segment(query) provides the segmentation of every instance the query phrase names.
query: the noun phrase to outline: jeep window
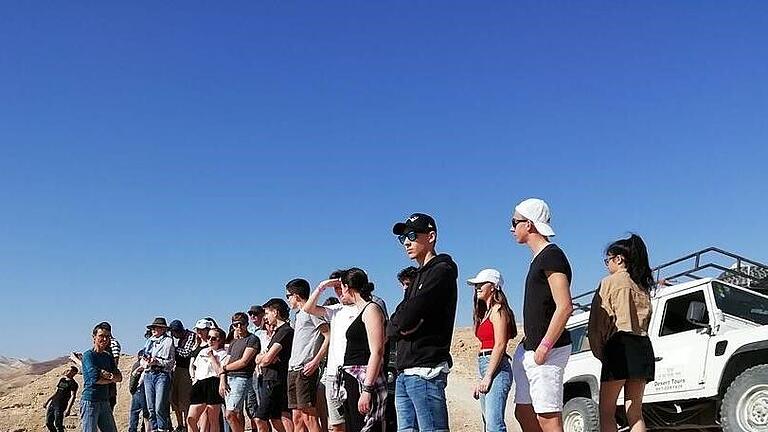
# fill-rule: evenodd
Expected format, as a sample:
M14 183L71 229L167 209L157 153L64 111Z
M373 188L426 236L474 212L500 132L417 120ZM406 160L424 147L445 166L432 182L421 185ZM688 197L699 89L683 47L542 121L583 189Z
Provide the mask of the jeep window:
M587 323L579 326L569 329L572 343L572 350L571 354L574 354L582 352L589 351L590 347L589 340L587 336Z
M697 329L702 328L687 320L687 313L690 303L695 301L698 302L706 303L703 291L700 290L695 292L670 299L666 302L664 311L663 320L659 336L664 336ZM705 316L704 324L709 322L709 313L707 309Z
M729 286L713 280L712 284L715 302L720 310L724 313L730 315L762 325L768 324L768 299L745 290Z

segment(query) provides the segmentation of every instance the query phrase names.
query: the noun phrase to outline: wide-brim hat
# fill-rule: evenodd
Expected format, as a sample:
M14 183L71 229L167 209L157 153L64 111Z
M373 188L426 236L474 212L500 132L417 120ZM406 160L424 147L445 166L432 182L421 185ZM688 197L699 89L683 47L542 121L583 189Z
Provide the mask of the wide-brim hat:
M156 317L151 324L150 324L146 326L149 330L153 327L168 328L168 326L165 318L163 317Z

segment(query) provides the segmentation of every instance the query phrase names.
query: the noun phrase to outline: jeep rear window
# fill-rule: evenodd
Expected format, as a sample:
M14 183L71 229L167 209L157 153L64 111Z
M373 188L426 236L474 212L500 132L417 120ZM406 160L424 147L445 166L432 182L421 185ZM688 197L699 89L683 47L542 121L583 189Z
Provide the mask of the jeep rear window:
M712 285L716 305L723 313L763 325L768 325L768 299L739 288L735 288L713 280Z
M574 354L582 352L589 351L590 347L589 340L587 334L587 326L588 325L584 324L570 329L569 330L571 336L572 346L572 350L571 354Z

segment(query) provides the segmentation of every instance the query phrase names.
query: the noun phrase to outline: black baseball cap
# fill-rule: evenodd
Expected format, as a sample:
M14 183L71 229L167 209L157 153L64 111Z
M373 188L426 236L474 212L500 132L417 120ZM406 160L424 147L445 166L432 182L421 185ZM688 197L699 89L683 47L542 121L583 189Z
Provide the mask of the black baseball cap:
M408 232L427 233L431 231L437 231L436 223L432 217L423 213L414 213L403 222L396 223L393 227L393 233L396 235L402 235Z
M254 306L251 306L248 312L249 315L256 315L256 316L264 314L264 310L262 306L256 305L252 305Z

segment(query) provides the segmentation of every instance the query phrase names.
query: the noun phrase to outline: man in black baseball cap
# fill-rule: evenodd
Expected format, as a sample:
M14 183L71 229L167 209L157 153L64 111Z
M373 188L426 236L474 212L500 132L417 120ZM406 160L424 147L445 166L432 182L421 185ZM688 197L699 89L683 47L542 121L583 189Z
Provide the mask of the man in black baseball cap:
M445 389L448 373L452 364L450 352L457 302L457 266L448 254L436 254L437 227L433 217L423 213L414 213L403 222L396 223L392 230L404 248L408 257L417 262L419 267L411 284L407 289L403 300L398 306L387 327L387 336L397 340L397 370L401 372L396 379L397 422L399 430L431 430L440 431L449 429Z

